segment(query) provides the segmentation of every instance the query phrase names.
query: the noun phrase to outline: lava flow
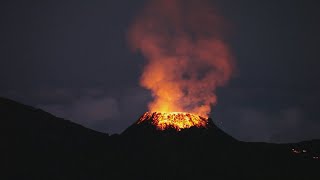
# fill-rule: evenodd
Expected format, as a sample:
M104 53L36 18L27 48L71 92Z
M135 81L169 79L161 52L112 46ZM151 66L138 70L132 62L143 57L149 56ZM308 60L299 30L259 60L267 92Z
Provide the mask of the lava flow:
M174 130L180 131L183 129L189 128L194 126L199 128L202 127L206 127L207 125L207 119L195 114L188 113L184 112L156 112L150 113L152 112L147 112L138 120L137 124L140 124L144 122L148 122L154 125L159 130L165 130L171 128L176 129Z

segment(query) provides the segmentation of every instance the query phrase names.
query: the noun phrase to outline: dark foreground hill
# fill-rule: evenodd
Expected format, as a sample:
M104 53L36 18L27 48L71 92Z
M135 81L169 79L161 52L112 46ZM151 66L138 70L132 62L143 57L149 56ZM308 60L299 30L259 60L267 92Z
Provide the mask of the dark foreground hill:
M178 132L174 131L159 131L151 126L134 124L120 135L110 135L97 132L63 119L55 117L47 112L17 103L8 99L0 98L1 139L1 161L3 165L1 179L97 179L176 179L193 178L202 179L206 178L217 179L227 179L231 178L244 179L320 179L320 159L318 158L320 150L320 140L315 140L292 144L249 143L238 141L222 131L210 121L210 128L192 128Z

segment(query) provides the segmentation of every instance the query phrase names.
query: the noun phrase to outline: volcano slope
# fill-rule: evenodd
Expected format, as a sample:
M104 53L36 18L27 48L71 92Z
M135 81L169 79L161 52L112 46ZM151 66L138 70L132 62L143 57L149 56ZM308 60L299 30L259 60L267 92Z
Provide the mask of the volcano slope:
M192 127L178 131L174 129L159 130L151 123L138 123L139 120L119 135L110 135L97 132L63 119L54 116L44 111L0 97L1 140L2 148L1 158L4 165L1 179L118 179L122 178L131 179L158 179L211 178L226 179L230 178L245 179L277 179L281 178L300 179L319 179L320 162L318 158L320 150L320 141L316 140L287 144L251 143L238 141L221 130L209 119L206 127Z

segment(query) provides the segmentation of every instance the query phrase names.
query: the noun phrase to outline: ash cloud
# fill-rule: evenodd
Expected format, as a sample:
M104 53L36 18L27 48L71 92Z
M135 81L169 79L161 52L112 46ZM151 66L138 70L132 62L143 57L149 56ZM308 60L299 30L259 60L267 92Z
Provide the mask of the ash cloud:
M211 106L217 102L215 91L217 87L225 85L231 77L234 67L230 51L224 39L224 32L226 29L226 24L221 16L218 15L217 11L211 4L206 1L202 1L190 0L186 1L178 0L168 0L162 1L157 0L149 2L144 10L136 19L132 25L128 35L130 44L133 50L140 51L146 59L146 63L140 79L141 86L151 91L154 99L149 105L149 110L165 112L180 111L195 113L207 117L211 110Z

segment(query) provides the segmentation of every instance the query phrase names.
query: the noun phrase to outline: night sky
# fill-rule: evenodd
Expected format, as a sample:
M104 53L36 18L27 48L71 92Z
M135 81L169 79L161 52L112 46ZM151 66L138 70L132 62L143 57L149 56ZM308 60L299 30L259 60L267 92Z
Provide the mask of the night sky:
M65 118L93 129L111 134L120 133L139 118L147 109L147 105L151 98L150 92L139 86L139 80L145 60L141 54L132 52L128 46L127 33L131 23L144 6L145 1L135 0L45 1L2 0L0 4L1 21L0 36L0 95L23 103L41 108L57 116ZM320 37L320 13L317 1L271 0L267 1L245 0L215 0L215 6L230 25L228 43L236 62L236 72L227 86L218 88L218 103L213 107L212 118L225 131L238 139L248 141L289 142L320 138L320 97L319 93L320 63L319 47Z

